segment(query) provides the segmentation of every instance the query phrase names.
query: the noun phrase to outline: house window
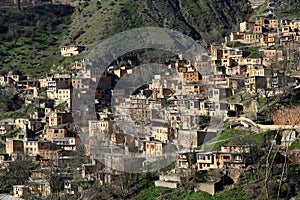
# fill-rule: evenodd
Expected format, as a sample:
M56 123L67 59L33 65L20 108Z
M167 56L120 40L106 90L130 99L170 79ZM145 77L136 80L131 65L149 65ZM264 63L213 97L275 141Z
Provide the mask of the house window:
M205 157L201 155L199 155L198 159L201 160L205 160Z
M230 158L230 156L223 156L224 161L225 160L229 160Z

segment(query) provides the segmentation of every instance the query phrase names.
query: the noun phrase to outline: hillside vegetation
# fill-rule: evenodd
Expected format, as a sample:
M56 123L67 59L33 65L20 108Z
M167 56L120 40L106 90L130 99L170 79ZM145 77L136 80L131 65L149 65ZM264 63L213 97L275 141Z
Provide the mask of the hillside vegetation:
M0 2L0 6L6 6L13 5L13 0L1 0Z
M94 1L84 3L75 9L73 22L70 28L70 33L64 42L65 44L76 43L84 45L91 48L100 41L119 32L134 28L151 26L160 27L164 27L176 30L188 35L197 40L201 40L205 45L213 41L220 41L224 35L235 29L239 22L247 19L252 12L251 6L247 0L192 0L169 0L165 1L155 0L120 0L116 1L108 0Z
M272 13L278 17L279 19L282 18L299 17L300 15L299 4L299 0L287 0L289 1L283 0L274 0L272 1L267 1L258 7L254 14L252 15L250 19L253 21L255 20L255 16L260 15L267 15L271 13Z
M197 40L200 40L202 45L207 46L212 42L222 41L224 36L233 30L237 30L238 23L256 15L266 13L272 8L279 17L288 16L299 16L298 1L294 0L287 1L279 0L274 3L269 4L265 3L253 14L250 3L246 0L169 0L165 1L153 0L118 0L86 1L75 7L64 5L23 6L20 12L17 7L8 7L4 5L11 5L12 0L2 0L0 4L0 71L7 70L18 69L24 74L29 74L32 78L43 76L52 69L56 69L58 65L62 65L65 60L59 54L60 45L77 44L86 46L87 52L101 41L117 33L134 28L151 26L158 27L164 27L176 30L192 37Z
M66 34L68 27L71 22L71 15L73 11L73 7L64 5L42 5L44 6L27 7L23 7L21 11L16 8L0 8L0 67L1 71L5 70L18 69L24 74L32 76L31 78L42 76L49 72L53 65L59 65L62 61L59 50L61 37Z
M60 56L59 47L62 45L77 44L87 46L87 52L102 40L122 31L134 28L150 26L160 27L164 27L176 30L202 41L202 44L207 45L213 41L218 41L222 40L222 36L235 28L238 22L248 18L252 11L247 0L211 0L213 1L203 0L194 1L190 0L172 0L165 1L153 0L115 0L89 1L82 3L76 7L60 5L21 6L21 11L15 6L11 7L12 0L5 0L0 2L0 72L14 69L18 69L24 74L28 75L32 78L44 76L60 65L64 65L65 59Z

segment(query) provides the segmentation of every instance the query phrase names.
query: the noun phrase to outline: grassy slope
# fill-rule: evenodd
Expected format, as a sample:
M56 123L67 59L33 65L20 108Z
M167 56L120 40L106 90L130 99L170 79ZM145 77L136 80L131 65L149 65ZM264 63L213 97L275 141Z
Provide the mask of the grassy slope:
M60 55L59 49L60 45L60 39L66 32L68 25L71 21L71 15L73 11L73 8L69 6L59 5L43 5L45 6L25 7L20 11L16 8L1 8L0 13L0 67L1 71L12 69L18 69L25 74L31 76L32 78L42 76L49 72L53 65L59 65L63 60Z
M201 39L204 41L220 40L222 36L234 27L239 21L248 16L251 10L245 4L246 0L241 1L239 0L226 1L216 0L209 1L205 0L200 0L196 1L186 0L161 1L157 0L121 0L117 1L107 0L98 1L94 0L75 8L72 23L71 20L72 7L61 5L52 5L32 7L24 7L21 12L16 8L0 8L0 71L11 69L18 69L31 76L31 78L43 76L58 65L62 65L65 60L59 54L59 46L62 44L81 44L87 46L87 50L91 49L102 40L119 32L133 28L139 27L152 26L165 27L176 30L191 36L196 39ZM0 6L10 4L11 0L1 1Z
M141 191L130 199L139 200L148 200L156 199L158 200L169 199L188 200L195 200L193 199L202 200L216 200L220 199L233 200L238 200L247 199L247 198L243 192L238 190L237 188L233 188L225 187L225 190L219 192L214 196L212 196L207 193L201 191L197 192L195 192L181 188L173 189L152 186L142 191Z
M251 131L224 129L221 134L217 137L208 142L208 144L204 144L204 148L208 151L213 151L220 150L221 145L225 144L232 145L244 145L249 144L260 146L270 134L273 134L271 132L257 133L251 132Z
M165 27L179 31L196 39L202 39L202 41L210 42L214 40L221 40L223 35L233 29L241 21L248 17L251 12L250 5L246 3L246 0L236 0L228 1L214 0L210 1L206 0L199 0L195 1L189 0L171 0L167 1L153 0L122 0L116 1L106 0L102 0L100 4L98 1L92 1L77 8L74 14L74 20L71 26L70 33L64 42L67 44L76 42L91 48L100 41L119 32L133 28L149 26Z
M23 8L23 12L19 12L16 8L1 8L0 17L0 70L18 68L24 73L32 75L32 77L43 75L56 65L62 64L64 60L59 55L60 38L64 38L62 44L71 44L76 43L84 45L91 49L102 40L119 32L137 27L153 26L164 27L180 31L196 39L201 39L204 45L214 41L222 40L222 36L232 30L234 30L239 22L248 18L251 13L250 5L244 0L227 0L223 1L219 0L172 0L165 1L153 0L120 0L116 1L108 0L102 0L101 2L94 0L75 8L72 24L70 17L73 8L61 5L57 6L44 6ZM292 0L288 2L280 0L276 6L280 16L299 16L299 9L297 9L297 0ZM256 14L260 14L266 10L266 5L264 3ZM11 4L11 0L0 1L0 6Z
M263 15L273 8L275 15L280 18L291 17L298 17L298 19L300 15L299 2L298 0L288 0L290 1L282 0L277 0L277 3L271 4L269 7L267 2L263 4L256 10L255 14L250 17L251 21L255 21L255 17L259 15Z

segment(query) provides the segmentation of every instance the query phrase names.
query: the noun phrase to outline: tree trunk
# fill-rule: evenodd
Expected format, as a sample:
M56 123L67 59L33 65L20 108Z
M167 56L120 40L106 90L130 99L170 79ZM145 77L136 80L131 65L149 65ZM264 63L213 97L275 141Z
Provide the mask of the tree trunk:
M21 6L21 0L17 0L17 4L19 12L20 11L22 11Z

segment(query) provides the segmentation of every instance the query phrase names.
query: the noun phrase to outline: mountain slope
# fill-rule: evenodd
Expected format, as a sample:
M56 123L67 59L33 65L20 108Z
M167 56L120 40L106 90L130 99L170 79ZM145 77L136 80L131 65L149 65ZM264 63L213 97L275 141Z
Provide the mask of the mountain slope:
M59 53L60 41L61 36L65 35L71 21L71 15L73 11L73 7L65 5L42 5L44 6L23 7L21 11L14 7L4 7L0 8L0 70L2 71L16 69L27 75L31 75L31 78L43 76L50 71L53 66L53 64L58 65L63 61Z
M227 34L235 28L239 22L248 18L252 12L250 3L246 0L167 0L163 1L159 0L120 0L116 1L109 0L93 1L82 4L75 10L73 17L74 17L69 34L63 44L77 43L91 48L101 40L122 31L134 28L151 26L164 27L176 30L188 35L197 40L201 40L205 44L214 41L221 40L222 36Z
M280 19L283 18L299 18L300 15L299 2L300 4L299 0L287 0L289 1L283 0L274 0L270 1L266 1L262 4L256 9L254 14L252 15L250 19L253 21L255 20L255 16L260 15L267 15L272 14L276 16Z

